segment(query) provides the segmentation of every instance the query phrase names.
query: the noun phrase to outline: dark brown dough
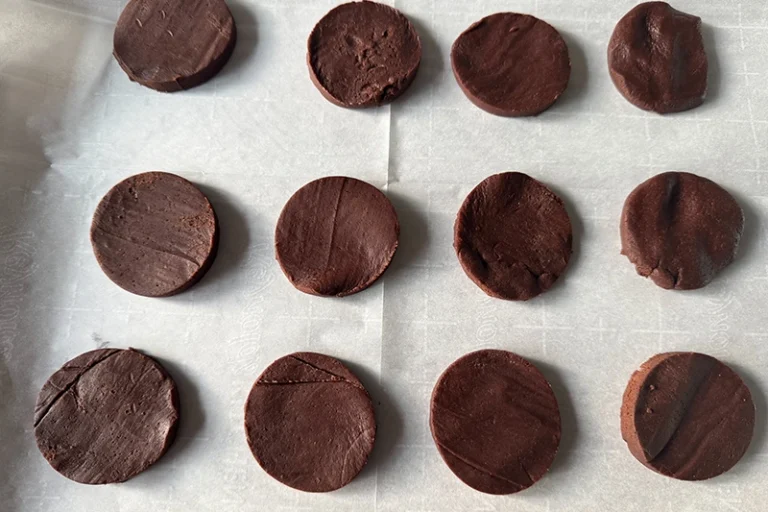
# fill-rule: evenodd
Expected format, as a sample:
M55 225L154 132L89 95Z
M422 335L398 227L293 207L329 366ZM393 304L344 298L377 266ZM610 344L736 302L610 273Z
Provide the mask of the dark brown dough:
M382 192L365 182L348 177L328 177L313 181L301 188L289 199L278 220L275 237L276 256L284 273L296 288L306 293L323 296L346 296L366 289L382 275L390 263L398 246L399 226L397 215L391 203Z
M374 446L376 427L374 412L370 397L358 379L339 361L326 355L304 352L283 357L271 364L257 380L252 389L245 406L245 427L247 440L254 457L268 474L285 485L307 492L329 492L347 485L363 469Z
M466 274L489 296L510 300L528 300L548 290L565 270L572 252L572 229L569 217L561 199L542 183L520 172L508 172L494 175L481 182L467 197L457 215L454 230L454 246L459 260Z
M619 21L610 40L608 48L608 63L611 77L619 92L632 104L642 109L663 113L679 112L699 106L703 102L707 89L708 63L702 35L700 18L680 12L663 2L646 2L635 7Z
M312 81L327 100L339 106L353 108L379 106L392 101L401 95L413 81L419 68L422 52L421 41L412 23L399 11L386 5L367 1L346 3L335 7L321 19L310 34L308 42L308 64Z
M686 290L700 288L711 282L715 275L734 260L744 227L744 213L734 198L716 183L693 174L680 172L667 172L656 176L639 185L626 199L621 220L622 253L635 265L639 274L650 278L661 288Z
M176 385L164 369L154 360L134 350L100 349L85 353L68 362L48 379L40 392L35 409L34 428L38 448L53 468L67 478L83 484L103 484L123 482L139 474L153 464L166 452L174 438L179 417L179 403Z
M646 466L664 475L683 480L703 480L717 476L731 469L745 454L752 438L755 420L755 408L749 390L737 373L713 357L696 353L666 353L656 355L643 364L632 376L625 391L621 411L621 431L631 453Z
M119 17L114 34L114 56L131 80L158 91L169 92L192 88L205 82L218 73L230 58L236 43L236 27L231 13L223 0L130 0Z
M180 293L194 284L207 272L214 260L218 244L218 228L215 213L209 201L193 184L176 175L160 172L150 172L130 177L114 186L99 203L93 218L91 229L91 240L95 255L103 271L115 284L132 293L150 297L163 297Z
M566 89L569 80L571 67L567 45L557 30L544 21L529 15L512 13L497 13L476 22L457 38L451 52L452 67L459 86L470 100L481 109L499 116L529 116L541 113L552 105Z
M553 462L560 442L561 424L559 409L556 398L547 380L531 363L516 354L500 350L481 350L463 356L446 369L439 379L432 393L430 423L433 438L442 457L453 473L466 484L479 491L491 494L512 494L528 488L543 477Z

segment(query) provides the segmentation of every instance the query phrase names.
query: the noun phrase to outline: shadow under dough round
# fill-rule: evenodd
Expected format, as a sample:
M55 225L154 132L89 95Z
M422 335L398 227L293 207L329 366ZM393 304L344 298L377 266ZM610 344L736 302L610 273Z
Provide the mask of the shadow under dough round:
M215 213L208 199L190 182L178 176L162 172L149 172L130 177L114 186L100 202L94 214L91 229L91 241L96 258L103 271L115 284L134 294L150 297L166 297L182 292L200 280L213 263L218 246L218 227Z
M40 391L35 409L34 427L37 445L41 453L56 471L74 481L86 484L106 484L123 482L139 474L157 461L168 449L174 438L179 417L179 403L176 384L159 363L135 350L100 349L85 353L68 362L51 376Z
M221 70L232 54L236 43L236 28L234 20L224 0L130 0L119 17L114 34L114 56L131 80L150 88L164 92L170 92L193 88L209 80Z
M335 7L320 20L309 36L307 57L311 80L327 100L341 107L356 108L379 106L393 101L407 89L415 77L420 64L422 53L421 41L413 25L400 11L380 3L364 1L347 3Z
M313 295L343 297L366 289L384 273L393 258L398 245L399 225L397 215L389 199L375 187L357 179L345 177L327 177L310 182L295 193L286 204L278 220L275 236L276 257L285 275L298 290Z
M697 353L666 353L656 355L644 363L632 376L624 394L621 410L621 431L631 453L644 465L661 474L683 480L703 480L717 476L731 469L744 455L752 439L755 421L755 407L749 390L738 374L729 367L711 356Z
M685 290L701 288L713 280L717 273L730 264L735 257L744 228L744 214L742 208L728 192L712 181L693 174L681 172L668 172L657 175L638 186L627 198L623 209L620 228L623 254L636 266L638 274L652 279L661 288Z
M608 63L611 77L619 92L631 103L639 108L663 114L687 110L701 105L707 92L708 62L701 30L701 18L680 12L663 2L646 2L635 7L619 21L615 28L608 47Z
M572 253L572 225L562 200L542 183L522 173L508 172L490 176L470 192L459 210L454 227L454 247L461 265L468 277L487 294L493 297L510 300L528 300L548 290L565 270Z
M480 108L495 115L511 117L536 115L549 108L565 91L570 77L571 67L567 45L557 30L547 23L530 15L511 13L497 13L482 19L471 26L456 39L451 52L452 68L458 84L470 101Z
M499 350L481 350L463 356L450 365L440 377L433 391L430 410L430 425L433 438L444 461L457 477L472 488L488 494L512 494L526 489L542 478L551 466L559 446L561 434L561 422L558 404L550 385L537 368L524 358L510 352Z
M353 480L366 464L374 445L376 426L374 411L370 397L357 377L339 361L326 355L304 352L285 356L272 363L257 380L250 392L245 408L245 426L247 441L256 460L268 474L285 485L305 492L328 492L341 488Z

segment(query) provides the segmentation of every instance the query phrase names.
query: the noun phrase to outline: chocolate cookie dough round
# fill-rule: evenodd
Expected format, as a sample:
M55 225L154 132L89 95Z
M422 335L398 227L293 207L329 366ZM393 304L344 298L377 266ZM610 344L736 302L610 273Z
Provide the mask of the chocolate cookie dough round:
M379 190L365 182L349 177L326 177L311 182L300 189L289 199L278 220L275 237L276 256L285 275L296 288L308 294L340 297L356 293L367 288L381 276L390 264L398 245L399 227L397 215L388 198Z
M662 113L679 112L699 106L703 101L707 91L708 63L702 35L700 18L677 11L665 2L646 2L636 6L619 21L610 40L608 48L608 64L612 80L619 91L630 103L642 109Z
M548 382L535 366L518 355L503 350L481 350L461 357L446 369L439 379L433 391L430 412L430 425L433 438L444 461L457 477L472 488L488 494L512 494L528 488L543 477L553 462L560 442L561 422L557 400Z
M752 439L755 421L755 408L749 390L737 373L717 359L704 354L679 352L659 354L646 361L632 376L625 391L621 409L621 431L631 453L644 465L664 475L683 480L703 480L717 476L731 469L744 455Z
M200 280L213 263L218 245L218 228L215 213L208 199L190 182L178 176L162 172L149 172L130 177L114 186L99 203L93 218L91 229L91 240L95 255L103 271L117 285L134 294L151 297L164 297L180 293Z
M451 59L454 74L459 85L470 101L485 111L501 116L527 116L539 114L551 106L565 90L569 80L571 67L567 45L557 30L547 23L530 15L511 13L497 13L476 22L458 37L452 48Z
M231 13L223 0L130 0L119 17L114 34L114 56L131 80L158 91L169 92L192 88L209 80L221 70L232 54L236 41L236 27Z
M68 362L48 379L40 392L35 409L34 428L38 448L53 468L67 478L83 484L103 484L123 482L139 474L153 464L166 452L174 438L179 417L179 403L176 384L159 363L135 350L100 349L85 353Z
M304 352L286 356L273 362L257 380L250 393L245 406L245 426L247 441L256 460L268 474L285 485L307 492L329 492L343 487L355 478L365 465L374 445L376 426L374 412L370 397L356 376L337 360L326 355Z
M693 174L681 172L667 172L656 176L639 185L626 199L621 220L622 253L636 266L638 274L650 278L661 288L686 290L700 288L712 281L716 274L732 262L735 257L744 227L744 213L738 203L728 192L712 181Z
M572 229L569 217L562 200L546 186L527 175L517 172L508 172L494 175L481 182L466 198L457 215L454 230L454 247L461 265L468 277L490 296L510 300L528 300L548 290L565 270L572 253Z
M400 11L383 4L367 1L346 3L335 7L321 19L310 34L308 42L308 64L312 81L326 99L339 106L353 108L379 106L395 100L409 87L415 77L421 61L422 47L420 39L413 25Z

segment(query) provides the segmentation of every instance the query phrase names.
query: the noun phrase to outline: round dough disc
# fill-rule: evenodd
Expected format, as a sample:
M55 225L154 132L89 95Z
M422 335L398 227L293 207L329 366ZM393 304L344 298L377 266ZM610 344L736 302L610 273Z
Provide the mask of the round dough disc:
M717 476L731 469L746 452L753 435L755 420L755 407L749 390L737 373L729 367L711 356L697 353L666 353L656 355L644 363L632 376L625 391L621 411L621 431L631 453L646 466L664 475L683 480L703 480Z
M359 380L339 361L326 355L305 352L292 354L277 360L266 369L253 386L245 406L245 427L248 444L256 460L268 474L285 485L307 492L329 492L347 485L363 469L374 446L376 427L374 412L370 397Z
M168 449L174 438L179 417L179 403L176 385L164 369L154 360L134 350L101 349L85 353L68 362L48 379L39 394L35 410L34 428L38 448L53 468L67 478L83 484L103 484L123 482L139 474L157 461Z
M422 47L420 39L413 25L400 11L383 4L368 1L344 3L329 11L315 26L308 39L308 64L312 81L326 99L339 106L353 108L379 106L393 101L407 89L415 77L421 61Z
M236 41L236 27L231 13L223 0L130 0L119 17L114 34L114 56L131 80L150 88L164 92L171 92L191 88L206 82L221 70L232 54Z
M342 297L364 290L379 278L390 264L398 245L399 225L396 213L388 198L379 190L365 182L349 177L328 177L313 181L301 188L289 199L278 220L275 237L276 255L283 271L293 285L299 290L313 295Z
M712 281L716 274L732 262L735 257L744 227L744 213L734 198L716 183L693 174L680 172L668 172L657 175L638 186L626 199L621 220L622 253L636 266L638 274L650 278L661 288L686 290L700 288Z
M618 22L609 43L608 52L608 64L612 80L619 91L630 103L642 109L662 113L669 113L687 110L701 105L707 92L708 62L701 30L701 18L680 12L663 2L646 2L636 6Z
M466 274L489 296L510 300L527 300L547 291L564 271L572 253L572 228L568 214L561 199L542 183L520 172L508 172L491 176L479 184L467 197L457 215L454 231L454 245L459 260Z
M117 285L134 294L151 297L166 297L182 292L200 280L213 263L218 245L218 228L215 213L209 201L193 184L176 175L160 172L150 172L130 177L114 186L99 203L93 218L91 229L91 241L97 260L105 274Z
M560 442L561 424L559 409L556 398L547 380L531 363L516 354L500 350L482 350L465 355L448 367L439 379L432 393L430 423L433 438L444 461L457 477L472 488L488 494L512 494L528 488L543 477L553 462Z
M451 56L452 67L458 84L469 99L481 109L499 116L527 116L539 114L551 106L566 89L570 76L571 67L567 45L557 30L547 23L530 15L511 13L496 13L475 23L459 36L452 47Z

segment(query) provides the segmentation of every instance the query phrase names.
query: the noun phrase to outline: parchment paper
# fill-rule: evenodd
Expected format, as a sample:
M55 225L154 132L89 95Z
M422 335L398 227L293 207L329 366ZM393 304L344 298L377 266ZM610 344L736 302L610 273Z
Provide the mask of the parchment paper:
M161 94L130 83L111 56L112 30L123 3L115 0L0 0L0 511L493 511L764 511L768 505L768 455L765 431L768 349L768 176L768 5L763 1L675 1L675 7L703 17L712 73L707 103L691 112L663 117L645 113L628 104L614 89L606 70L606 45L616 21L635 4L626 0L397 0L396 5L415 21L424 43L424 64L411 90L391 107L361 112L332 107L311 85L305 65L305 40L315 22L336 3L329 0L232 0L239 36L234 58L216 79L187 93ZM94 487L71 483L51 469L36 449L31 419L37 392L50 374L79 353L102 346L138 348L159 359L178 381L182 396L182 422L178 441L156 466L126 484ZM530 490L510 497L485 496L461 484L441 461L428 432L428 403L439 372L464 353L486 347L509 349L533 360L553 383L563 415L563 442L550 474ZM260 469L247 448L242 425L244 400L257 375L275 358L297 350L319 351L342 358L361 377L376 401L379 433L373 459L349 487L326 495L303 494L275 482ZM654 353L672 350L703 350L735 366L748 382L758 409L757 433L747 456L728 474L704 483L678 482L649 472L628 453L619 433L619 407L630 372ZM208 275L194 290L174 298L154 300L133 296L114 286L99 270L88 241L89 220L99 199L117 180L150 169L179 173L199 184L215 204L223 232L219 257ZM453 218L465 195L486 176L505 170L524 171L554 187L567 202L575 227L576 253L566 274L552 291L526 304L489 299L463 275L452 248ZM314 298L293 290L273 258L273 228L281 207L297 188L316 177L342 174L364 179L388 191L402 223L401 247L389 272L370 290L342 300ZM746 209L748 226L738 261L707 288L687 293L664 291L638 276L619 251L618 220L624 198L641 181L664 170L689 170L716 180L732 192ZM504 10L537 14L561 31L569 44L574 72L566 95L537 119L501 119L480 111L465 100L450 72L449 53L454 37L482 16Z

